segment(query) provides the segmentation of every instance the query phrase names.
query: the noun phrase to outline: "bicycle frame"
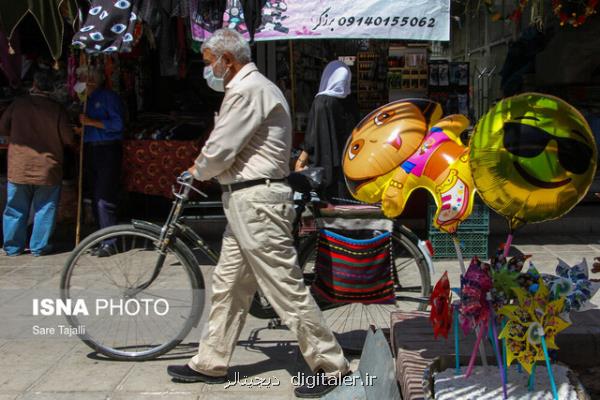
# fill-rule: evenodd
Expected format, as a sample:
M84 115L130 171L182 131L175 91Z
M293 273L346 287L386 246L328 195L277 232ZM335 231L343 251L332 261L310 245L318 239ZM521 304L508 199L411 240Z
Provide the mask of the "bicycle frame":
M162 227L145 221L133 220L132 224L138 228L160 234L156 245L159 255L152 274L148 281L133 289L131 294L134 295L148 288L160 274L166 257L166 251L173 237L181 236L186 243L201 246L210 260L216 264L218 257L205 243L202 238L189 227L181 223L180 220L190 193L192 189L205 197L209 197L192 186L193 176L184 174L178 178L177 182L180 186L178 191L172 189L175 199L166 221ZM321 200L315 199L310 192L302 192L301 199L295 201L296 209L296 214L293 224L294 245L298 248L301 240L300 231L302 215L311 203L310 211L313 218L319 218L321 214L320 209L323 204ZM407 228L399 225L397 220L393 222L402 233L407 236L414 242L425 260L429 269L430 274L434 273L431 248L426 241L422 241Z
M177 182L180 186L178 192L173 187L173 194L175 197L172 207L165 223L160 230L160 235L156 245L159 255L152 274L148 281L135 288L131 289L131 293L127 295L134 295L148 288L154 282L161 272L166 256L166 251L173 237L183 230L178 222L183 212L185 203L188 200L190 192L193 190L206 198L206 194L193 187L193 176L187 172L177 177ZM141 221L133 221L134 226L141 227L142 229L151 228L148 230L156 231L157 225L152 224ZM198 236L194 234L197 238L197 242L204 244ZM191 235L188 231L186 235Z

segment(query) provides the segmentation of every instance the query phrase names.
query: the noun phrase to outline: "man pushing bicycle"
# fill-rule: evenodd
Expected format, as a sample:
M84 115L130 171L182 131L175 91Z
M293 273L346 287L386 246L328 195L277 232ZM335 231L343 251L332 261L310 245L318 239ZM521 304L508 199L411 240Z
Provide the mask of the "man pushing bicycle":
M287 327L297 336L299 348L310 368L318 376L343 376L349 373L349 364L304 282L293 243L292 226L295 213L292 200L292 191L285 179L289 173L289 161L291 149L292 127L289 106L278 87L261 74L251 59L250 47L241 35L229 29L217 30L201 47L205 65L204 76L210 88L226 93L214 129L193 166L189 170L197 180L205 181L215 177L220 181L223 193L222 201L228 224L224 233L219 261L213 275L212 304L208 322L196 356L185 366L168 366L168 372L175 380L189 382L226 383L228 366L254 295L259 288ZM295 391L297 397L319 397L336 387L326 383L339 380L319 379L323 384L298 386Z

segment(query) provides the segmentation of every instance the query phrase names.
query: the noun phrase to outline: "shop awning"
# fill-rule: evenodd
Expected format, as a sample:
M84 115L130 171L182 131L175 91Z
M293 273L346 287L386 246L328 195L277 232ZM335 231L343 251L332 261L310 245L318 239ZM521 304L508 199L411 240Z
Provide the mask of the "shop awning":
M266 2L262 10L262 22L256 30L255 40L260 41L288 39L384 39L448 41L450 37L450 0L356 0L334 1L310 0L274 0ZM216 24L202 7L203 1L193 0L191 13L192 35L195 41L202 41L208 38L221 23ZM226 10L221 25L243 32L248 38L248 28L244 19L244 0L227 0Z
M54 59L58 59L61 55L64 26L63 19L61 11L68 14L73 14L77 7L74 0L0 0L0 27L6 34L10 40L16 29L22 20L30 13L37 23Z

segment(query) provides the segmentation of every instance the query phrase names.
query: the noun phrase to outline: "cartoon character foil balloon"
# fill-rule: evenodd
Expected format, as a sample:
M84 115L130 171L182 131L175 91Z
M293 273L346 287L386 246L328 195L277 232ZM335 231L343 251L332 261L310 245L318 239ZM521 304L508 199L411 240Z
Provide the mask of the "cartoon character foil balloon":
M393 218L401 214L410 195L416 189L425 187L433 196L438 207L433 223L438 229L451 233L456 232L458 225L471 214L473 205L474 187L468 161L470 150L461 143L460 135L469 124L468 119L461 115L451 115L442 119L442 110L440 104L424 99L407 99L388 104L372 112L358 124L347 143L343 158L343 168L348 189L355 198L368 203L382 202L382 210L387 217Z
M528 222L538 222L558 218L574 207L585 195L595 175L597 159L597 148L590 128L582 115L566 102L556 97L534 93L525 93L499 101L478 123L470 141L470 163L476 188L487 205L508 219L512 231Z

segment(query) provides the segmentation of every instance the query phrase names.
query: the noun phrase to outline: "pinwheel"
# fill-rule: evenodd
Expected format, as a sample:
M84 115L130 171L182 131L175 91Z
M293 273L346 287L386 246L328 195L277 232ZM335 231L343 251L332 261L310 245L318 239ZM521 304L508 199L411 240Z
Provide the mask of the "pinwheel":
M497 270L492 270L492 275L493 287L491 291L491 298L492 306L497 310L504 305L509 303L509 301L515 297L513 289L519 287L518 277L520 273L510 270L508 266L504 266Z
M548 283L553 298L558 298L565 295L564 312L577 311L584 311L595 307L589 301L599 288L599 284L589 280L588 265L585 259L580 263L571 267L564 261L559 258L559 263L556 269L556 276L544 276Z
M508 322L498 337L507 340L507 363L509 367L515 359L530 375L536 362L545 360L550 378L554 395L557 398L553 375L550 366L547 349L558 349L555 343L555 336L570 325L558 315L563 311L565 300L564 296L552 301L550 290L543 280L539 277L536 291L533 295L522 288L513 289L518 301L517 305L506 305L499 310L499 314L508 317Z
M450 305L451 299L450 284L447 272L445 272L436 284L430 297L430 304L431 308L430 315L430 320L433 326L434 336L437 340L438 335L440 335L447 338L451 326L452 316L452 308Z
M461 278L461 296L459 308L462 328L466 335L473 329L477 332L477 336L474 348L472 352L465 376L468 378L471 374L474 366L476 350L479 347L485 332L490 328L494 341L494 347L501 375L503 390L503 397L507 399L506 375L499 352L499 344L497 339L497 335L494 314L488 296L493 286L489 265L481 262L475 256L472 260L466 272ZM482 359L485 359L485 352L482 352Z
M486 296L492 287L492 279L486 267L475 256L472 260L466 272L461 278L461 296L459 310L459 316L460 324L465 334L469 333L476 327L487 321L489 317L489 308Z

